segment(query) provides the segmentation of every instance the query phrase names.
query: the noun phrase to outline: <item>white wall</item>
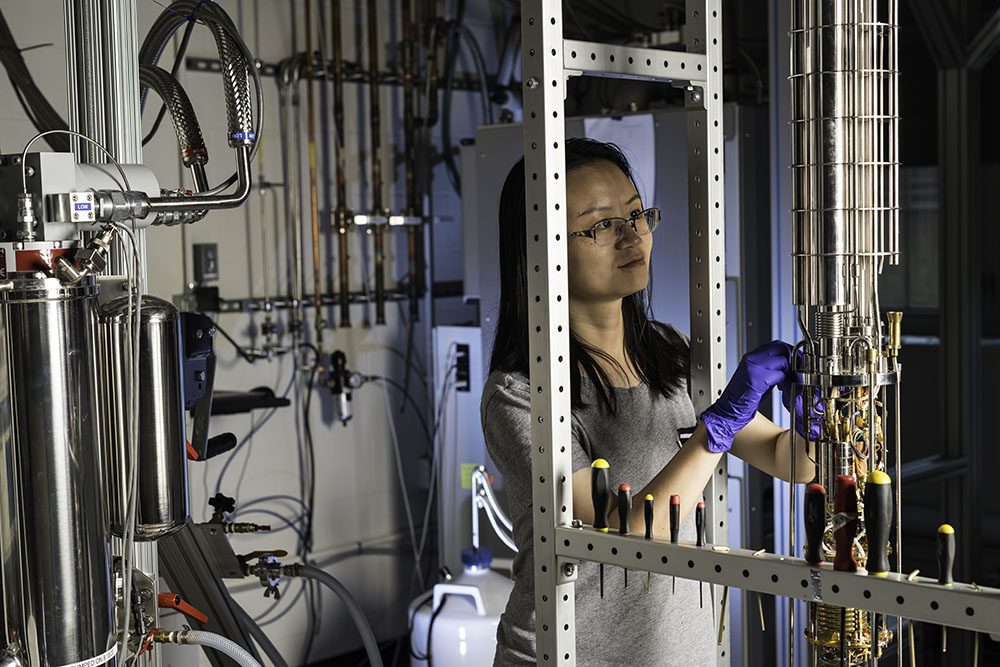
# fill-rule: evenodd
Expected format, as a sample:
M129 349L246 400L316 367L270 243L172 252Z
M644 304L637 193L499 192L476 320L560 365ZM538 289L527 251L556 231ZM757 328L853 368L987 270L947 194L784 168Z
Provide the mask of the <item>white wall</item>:
M354 420L345 428L336 423L328 391L319 388L313 396L312 417L317 473L314 557L318 559L359 542L407 533L407 521L391 441L393 429L397 433L415 522L423 516L427 466L419 463L427 447L412 408L400 415L401 396L392 388L387 395L373 382L354 394ZM195 227L151 229L147 235L147 273L150 293L170 300L191 280L190 245L199 242L219 243L221 260L220 293L225 297L263 296L267 277L261 267L266 249L270 270L269 290L286 293L282 190L255 190L241 211L214 213ZM243 502L273 494L300 495L296 407L279 409L231 465L221 490ZM398 556L356 556L327 567L361 600L381 641L405 631L404 605L419 591L411 587L412 556L403 550ZM5 15L21 47L52 43L24 53L30 70L54 106L66 116L66 82L61 3L51 0L4 4ZM352 369L402 380L406 340L405 305L387 305L387 325L375 328L364 323L375 315L365 306L353 306L354 329L326 331L326 349L343 348ZM243 31L248 46L265 62L275 62L304 46L300 2L220 0ZM209 179L215 184L230 174L234 164L226 146L223 95L218 75L182 71L181 80L194 103L210 150ZM368 152L367 88L345 83L346 133L349 207L363 211L369 200L366 177ZM460 208L440 164L434 170L433 197L438 281L461 279ZM217 389L243 389L265 385L281 395L293 375L290 359L247 365L221 337L216 342L219 364ZM401 145L401 88L383 90L383 175L388 184L385 199L397 210L403 202L402 168L393 166ZM322 630L316 639L313 660L361 646L342 606L324 594ZM265 78L265 113L261 164L254 162L255 177L282 182L276 84ZM144 163L155 171L163 187L191 186L181 175L173 130L165 119L157 138L144 149ZM5 153L19 150L34 132L17 103L6 77L0 77L0 142ZM307 619L305 600L300 598L293 611L266 629L291 665L301 663ZM191 515L200 522L210 516L206 498L212 496L225 456L210 462L190 465ZM345 60L367 62L364 3L344 2ZM465 20L480 37L489 68L495 67L494 27L489 2L469 3ZM454 141L473 135L480 108L473 94L456 91L452 124ZM232 537L238 554L260 549L295 549L295 536L287 530L269 535ZM380 2L380 39L388 45L381 57L383 70L399 36L398 6ZM284 583L286 595L277 603L262 599L260 587L236 595L254 617L274 605L280 612L292 601L299 586ZM262 320L257 315L222 314L218 323L246 346ZM360 289L371 263L370 241L356 234L352 240L352 289ZM241 439L267 412L214 419L212 433L232 431ZM405 238L400 234L388 245L387 284L405 273ZM216 58L214 43L207 28L197 27L187 55ZM427 310L415 332L416 366L429 370ZM140 40L162 8L156 2L138 2ZM415 373L410 380L410 392L429 417L431 401L422 377ZM304 208L303 229L308 287L312 282L308 208ZM152 95L143 119L147 131L159 104ZM297 513L293 503L268 505L290 519ZM466 311L457 306L441 310L461 318ZM473 71L470 59L459 60L459 71ZM298 12L297 36L293 36L292 7ZM268 248L262 240L262 219L266 222ZM286 312L276 315L282 329L287 323ZM307 310L307 329L313 329L312 313ZM307 179L302 203L308 205ZM308 174L303 150L303 177ZM320 121L317 85L317 129Z

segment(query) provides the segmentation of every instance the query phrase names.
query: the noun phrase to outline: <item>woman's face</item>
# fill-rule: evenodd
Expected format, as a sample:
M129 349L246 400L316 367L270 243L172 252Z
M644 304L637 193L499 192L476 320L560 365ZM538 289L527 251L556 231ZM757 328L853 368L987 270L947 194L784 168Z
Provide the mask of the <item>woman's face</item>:
M649 263L653 235L638 236L630 225L625 225L623 238L614 245L598 246L591 237L570 236L568 240L568 277L570 298L579 304L610 302L645 289L648 283ZM567 232L587 231L597 223L608 218L629 218L643 210L638 193L626 175L614 163L603 161L575 169L567 175Z

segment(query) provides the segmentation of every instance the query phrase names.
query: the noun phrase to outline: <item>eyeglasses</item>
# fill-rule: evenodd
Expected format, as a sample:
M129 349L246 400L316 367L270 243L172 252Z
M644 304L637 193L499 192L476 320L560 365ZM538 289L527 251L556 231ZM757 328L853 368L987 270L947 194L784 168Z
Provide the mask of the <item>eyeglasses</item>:
M616 244L624 238L626 225L631 225L633 231L640 236L645 236L657 228L660 218L660 212L658 208L649 208L628 218L609 218L599 221L589 229L581 231L569 232L568 236L579 236L591 238L597 246L607 246Z

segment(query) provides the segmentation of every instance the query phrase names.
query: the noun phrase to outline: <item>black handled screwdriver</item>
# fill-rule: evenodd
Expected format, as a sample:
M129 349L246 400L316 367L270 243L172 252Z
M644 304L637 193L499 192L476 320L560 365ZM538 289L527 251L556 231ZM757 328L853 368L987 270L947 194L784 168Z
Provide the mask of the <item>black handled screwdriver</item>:
M604 458L598 458L592 464L592 482L591 486L594 511L594 527L597 531L607 533L609 528L607 517L610 496L609 481L609 464ZM604 594L604 566L602 562L599 566L600 576L600 595L603 600Z
M700 547L705 546L705 502L699 501L696 507L695 513L696 525L696 546ZM699 581L699 606L703 609L703 582Z
M706 542L705 535L705 502L699 501L696 507L695 513L696 525L696 546L700 547L705 546Z
M672 544L677 544L679 539L680 509L680 500L679 495L670 495L670 501L669 516L670 540ZM676 593L676 576L672 576L672 593Z
M632 492L630 485L626 483L622 483L619 488L618 497L619 534L628 536L630 533L629 529ZM628 584L628 569L623 567L624 575L624 586L627 590Z
M822 544L826 521L826 493L824 487L819 484L814 483L808 485L805 491L804 504L804 517L806 538L805 561L811 565L820 565L824 561Z
M652 531L654 507L653 501L654 499L652 494L646 494L644 501L645 540L652 540ZM651 576L650 572L647 571L647 595L650 590Z
M953 567L955 555L955 530L950 524L942 524L937 530L937 542L938 584L949 587L953 585ZM942 626L942 653L947 652L947 626Z
M890 476L883 471L875 470L868 477L864 495L864 515L869 551L867 565L869 575L885 578L890 570L888 555L888 544L893 516L893 506Z

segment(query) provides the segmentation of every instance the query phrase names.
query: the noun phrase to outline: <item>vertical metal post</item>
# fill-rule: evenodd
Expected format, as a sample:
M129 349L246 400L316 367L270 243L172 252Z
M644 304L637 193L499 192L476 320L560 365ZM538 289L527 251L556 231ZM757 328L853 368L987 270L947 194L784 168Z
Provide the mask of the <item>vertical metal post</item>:
M575 569L568 565L566 573L556 564L554 526L570 524L573 514L571 484L568 289L566 266L566 215L564 141L564 96L565 82L562 47L562 5L560 0L523 0L522 5L522 49L525 127L525 197L527 218L528 302L530 359L533 502L533 537L536 616L536 656L539 665L575 665L574 585Z
M69 110L69 127L99 141L119 162L135 164L142 163L138 70L137 8L135 0L69 0L64 4ZM155 582L159 579L156 543L135 544L133 555L135 568L145 573ZM112 274L124 274L131 259L131 249L119 242L113 247L110 268ZM74 141L77 157L82 162L105 162L104 156L87 143ZM139 282L145 286L145 232L137 229L136 234L140 264ZM158 667L160 656L156 650L152 653L153 667ZM113 551L120 554L122 546L119 540L113 540Z
M724 168L723 144L722 89L721 0L688 0L687 5L686 35L689 52L705 53L707 58L706 89L691 87L687 92L688 166L691 328L691 396L697 415L707 408L721 393L726 381L725 302L725 232L723 176ZM727 460L724 456L706 488L707 536L712 544L726 544L728 540L727 518ZM722 588L715 585L716 619L726 627L719 649L719 664L729 664L729 644L728 618L721 617Z

